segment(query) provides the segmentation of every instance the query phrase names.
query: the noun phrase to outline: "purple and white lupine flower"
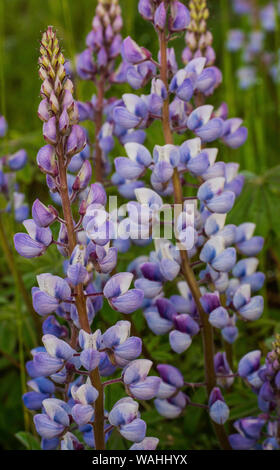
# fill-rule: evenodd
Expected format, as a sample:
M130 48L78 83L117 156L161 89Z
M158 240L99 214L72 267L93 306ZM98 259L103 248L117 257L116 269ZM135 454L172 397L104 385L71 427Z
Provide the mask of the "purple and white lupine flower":
M130 448L129 450L133 450L137 451L142 450L156 450L157 444L158 446L159 441L157 438L151 437L145 437L143 441L138 443L134 443Z
M183 377L181 373L178 369L173 366L166 364L161 364L156 366L161 378L161 382L157 393L157 397L161 399L165 399L170 398L176 394L184 385L184 381Z
M112 363L119 366L123 367L127 365L131 361L135 359L140 356L142 349L142 342L140 338L136 337L130 337L130 330L131 326L130 322L126 321L118 321L115 325L111 327L102 335L100 348L105 350L109 356Z
M33 410L40 410L42 406L42 402L47 398L49 398L53 395L55 391L55 387L54 383L50 380L44 377L38 377L30 380L27 384L31 391L27 392L23 395L23 400L24 404L28 409Z
M16 181L16 173L25 167L28 158L27 153L24 149L21 149L12 154L5 155L0 158L0 191L3 195L7 203L5 211L9 213L12 213L16 221L21 223L28 218L29 213L29 209L28 205L24 203L25 195L19 192L19 186ZM6 136L8 129L8 125L5 117L0 115L0 138L4 138Z
M234 378L233 373L229 365L225 352L221 353L222 352L218 352L215 356L214 361L215 370L217 378L217 382L218 386L226 388L228 388L232 386L234 382Z
M92 29L86 39L86 49L77 57L77 71L80 79L92 81L98 88L97 96L93 95L91 102L78 102L79 116L80 121L90 120L94 122L96 139L93 157L95 163L94 167L96 178L99 182L109 173L111 168L108 156L109 152L114 148L114 137L119 138L122 142L129 138L126 128L119 121L116 125L111 116L118 100L106 97L106 93L114 81L119 83L124 81L127 68L132 69L131 78L132 82L143 81L145 63L138 65L143 69L135 70L132 64L137 63L139 59L138 55L142 55L142 51L139 52L137 45L129 37L124 42L121 37L122 21L121 9L118 0L111 2L107 0L98 0L94 18L92 22ZM120 69L116 69L116 62L121 53L125 62Z
M146 433L146 424L139 416L139 404L131 398L127 397L119 400L114 406L110 412L108 418L109 422L112 426L117 427L121 435L126 439L130 441L138 443L142 442L145 437Z
M182 392L178 392L177 394L167 399L163 399L157 398L154 401L155 406L159 414L168 419L175 419L181 415L188 404L188 397Z
M219 424L223 424L228 420L229 416L229 410L228 406L227 406L219 388L215 387L212 391L209 398L209 413L211 418L215 423Z
M180 354L190 347L193 336L199 333L201 324L201 309L207 316L205 321L220 331L223 339L231 345L238 336L237 322L243 319L257 319L262 311L262 301L260 296L245 298L242 304L234 305L233 299L238 289L252 289L255 293L264 281L262 273L256 273L256 263L243 261L241 256L254 257L264 241L259 236L254 240L252 226L237 227L232 224L226 224L226 217L242 190L244 177L238 174L239 166L232 163L216 162L218 148L207 148L206 143L219 139L232 148L238 148L246 141L247 132L240 119L228 117L227 105L223 104L216 110L206 103L206 98L220 84L222 77L220 71L214 66L215 54L212 48L212 38L205 21L196 29L196 10L207 19L208 11L206 5L192 0L191 20L186 37L189 51L184 51L185 69L178 69L173 50L165 49L166 63L162 61L162 50L158 55L158 64L148 52L130 38L126 39L123 54L132 64L127 67L127 80L135 90L147 83L149 75L141 76L139 63L152 62L160 70L159 78L151 76L151 93L147 95L124 94L123 101L114 110L113 119L127 128L148 128L154 120L164 121L165 138L168 131L182 134L188 129L194 136L179 146L173 145L169 133L164 146L156 145L153 150L142 145L133 148L134 154L127 152L129 158L119 157L115 163L117 172L112 179L120 189L127 182L135 185L136 202L127 202L129 217L122 220L122 232L128 234L131 241L141 234L149 245L153 227L158 223L158 215L164 207L164 198L175 193L177 203L179 194L178 185L182 183L182 194L187 172L193 177L199 177L194 207L194 226L183 212L176 221L178 240L186 244L189 260L194 259L193 266L205 265L198 274L202 287L194 288L194 279L190 276L180 258L170 251L172 264L166 270L162 263L163 259L157 247L144 262L136 260L131 268L138 278L134 285L144 291L144 315L150 329L157 335L169 335L171 348ZM163 386L163 395L156 398L155 405L161 415L170 418L179 416L190 401L181 390L168 383ZM139 11L144 18L152 22L161 42L171 19L164 2L139 1ZM229 410L218 388L214 387L213 391L208 391L210 416L220 426L228 420ZM228 388L233 382L233 374L224 353L219 353L213 361L217 376L213 382ZM175 280L179 273L191 283L184 288L178 283L179 294L165 299L165 282ZM137 188L135 183L142 184L140 178L150 173L151 192L150 187ZM164 391L168 392L169 388L174 392L174 396L164 396ZM131 65L134 69L136 81L131 80L132 74ZM193 246L187 246L189 238L193 238ZM169 113L166 112L166 102L169 106ZM244 316L239 312L244 306ZM200 99L193 100L198 94Z
M137 288L129 290L130 285L134 276L130 273L118 273L111 278L106 284L103 291L104 295L108 300L110 304L114 309L123 313L130 313L138 309L142 304L143 299L144 295L142 290Z
M24 257L29 258L37 257L43 255L48 247L53 241L51 229L37 226L33 219L29 219L22 222L28 233L29 234L17 233L14 237L14 241L15 247L17 251L20 255Z
M160 378L153 376L147 377L152 365L151 361L144 359L139 359L133 361L124 368L122 377L123 381L131 396L137 399L149 400L155 397L159 388L160 384Z
M119 321L102 334L100 330L92 331L90 326L95 315L101 309L104 297L113 309L123 313L132 313L142 305L144 294L140 288L129 289L133 276L130 272L118 273L110 277L117 264L117 248L111 247L109 215L105 209L107 198L104 188L98 183L90 185L91 169L87 154L84 159L82 153L87 141L85 131L77 124L78 108L73 98L73 84L67 76L63 57L54 31L49 27L41 41L40 75L43 80L41 91L42 101L39 107L39 117L44 122L43 133L48 145L43 147L38 154L37 161L40 170L47 175L47 185L56 204L62 208L47 206L38 199L33 203L32 213L33 219L23 221L28 234L16 234L15 245L18 252L28 258L42 255L53 242L65 259L64 266L65 278L48 273L37 275L38 286L32 289L33 307L39 315L44 316L42 345L32 351L33 359L25 366L30 377L29 386L32 391L26 393L23 398L25 404L29 409L43 412L34 416L35 427L42 438L42 449L80 450L87 446L103 449L111 433L111 426L116 425L123 437L145 448L156 448L157 438L146 438L146 424L138 415L138 404L130 398L123 398L124 405L119 412L127 415L127 401L134 404L135 412L133 417L127 416L125 423L116 422L113 416L113 409L109 415L103 410L104 389L116 381L124 384L125 390L141 399L151 399L156 395L160 381L160 377L147 377L151 365L135 380L129 378L129 369L123 370L119 379L110 379L102 384L101 377L111 377L117 368L124 369L132 365L137 374L139 369L137 359L142 353L142 339L130 335L131 324L126 321ZM105 236L95 237L94 229L105 214L105 219L101 228L105 229ZM98 6L98 15L104 16L110 5L102 0ZM94 33L88 40L92 44L99 40L97 35L98 27L96 18L94 25ZM58 222L60 226L58 240L54 239L52 229ZM75 435L75 425L81 432L84 442L80 442ZM55 397L63 386L65 401ZM120 17L114 16L114 28L120 28ZM101 47L98 56L99 64L104 60L104 52ZM111 11L113 16L119 11L114 2ZM79 217L77 221L72 207L75 203ZM68 167L74 175L67 174ZM111 35L108 27L105 34ZM102 141L106 138L104 129Z
M33 287L32 292L33 304L35 311L41 315L46 315L55 311L59 307L60 303L71 299L71 289L66 280L48 273L37 276L37 280L39 287Z
M230 345L238 335L237 321L257 319L262 314L263 302L260 296L251 297L264 280L256 271L258 265L253 259L263 246L263 238L253 235L255 227L248 223L240 225L226 224L226 217L240 193L244 182L237 164L217 161L217 147L207 148L206 144L218 139L235 149L246 141L246 130L239 119L229 119L225 104L216 110L205 100L221 82L222 76L216 67L211 35L206 28L207 5L192 1L191 15L181 2L174 0L169 4L159 0L140 0L139 7L140 14L153 23L161 48L156 62L150 52L128 37L121 46L119 33L121 24L118 1L99 0L91 32L87 39L87 50L79 57L78 68L82 78L96 81L100 92L106 81L125 79L135 90L151 82L150 94L140 96L127 92L120 100L104 101L94 97L90 102L77 104L73 97L73 84L66 74L64 59L52 27L44 33L41 45L40 74L43 81L38 117L43 121L43 135L47 143L37 155L38 166L47 177L47 185L58 210L37 200L33 208L33 219L25 224L30 236L20 233L15 239L16 249L29 257L41 255L52 242L66 259L64 265L65 278L46 273L38 276L38 286L32 291L34 308L40 315L45 316L43 345L33 351L33 360L28 362L27 369L35 395L24 397L29 408L43 410L33 418L44 448L80 449L84 445L74 436L77 426L86 446L103 451L114 427L126 439L134 443L131 450L156 448L157 438L146 438L146 424L140 417L138 400L153 400L159 414L169 419L179 417L187 406L201 406L208 409L222 447L228 449L231 445L223 425L229 417L229 409L219 388L232 386L232 373L227 354L220 352L215 357L212 336L220 335ZM157 369L160 376L148 376L153 364L139 337L130 336L131 322L121 320L104 331L90 329L93 319L102 306L104 298L115 312L130 314L142 307L149 327L156 335L169 336L171 350L184 355L197 334L203 335L206 381L200 384L187 383L178 368L162 363ZM111 246L114 225L106 209L107 195L100 183L90 185L91 171L88 136L78 123L79 115L82 120L90 119L96 123L95 172L99 182L110 167L104 157L112 150L114 134L124 145L128 157L117 157L112 182L127 200L128 217L121 220L122 236ZM175 246L170 240L157 240L149 254L134 261L126 272L117 272L117 247L124 252L133 244L144 248L151 243L154 228L161 223L160 213L165 209L165 197L172 197L182 208L176 218ZM271 360L265 369L260 366L260 351L241 359L237 373L258 393L261 410L265 412L273 407L279 376L272 377ZM178 68L174 49L167 49L168 40L179 31L187 30L188 49L184 54L187 63L185 69ZM150 148L144 146L144 132L157 119L163 124L165 140ZM106 388L118 383L127 395L114 404L109 413L103 409ZM206 386L209 405L193 403L183 387ZM200 32L194 31L196 24L194 12L200 7L204 14ZM172 135L177 131L182 137L187 130L188 139L175 146ZM124 63L117 74L114 69L115 59L121 50ZM266 448L274 447L275 430L269 428ZM54 239L50 226L57 223L61 224L58 240ZM194 200L193 210L184 214L185 200ZM63 386L65 402L54 398ZM172 286L177 286L179 292L170 296ZM188 175L197 181L191 184L187 179ZM185 245L185 250L177 249L180 242ZM48 387L48 377L56 389ZM129 288L135 278L135 289ZM103 122L103 111L108 121Z
M247 383L258 397L258 405L261 412L258 416L250 416L237 420L234 424L237 433L229 435L229 439L233 449L238 450L249 450L253 449L274 450L279 449L279 439L277 434L279 426L278 419L278 404L280 376L279 367L279 336L277 335L271 351L266 356L264 365L261 365L261 351L253 351L244 356L240 361L238 369L239 374Z
M207 28L207 23L206 21L209 15L209 11L207 7L207 3L203 3L199 0L192 0L189 5L190 7L190 20L185 37L186 47L182 54L182 59L185 64L195 58L206 58L206 62L207 66L212 66L215 62L216 57L215 52L212 46L213 41L213 37L211 33Z

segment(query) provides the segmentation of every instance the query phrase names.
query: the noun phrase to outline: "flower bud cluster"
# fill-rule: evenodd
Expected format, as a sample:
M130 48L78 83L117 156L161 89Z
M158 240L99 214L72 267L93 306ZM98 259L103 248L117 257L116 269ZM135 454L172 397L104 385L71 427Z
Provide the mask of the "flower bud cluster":
M211 32L207 30L207 20L209 16L209 10L207 7L207 2L204 0L190 0L189 5L191 20L185 37L186 47L183 52L182 57L183 62L186 64L192 59L198 57L205 57L207 61L207 65L210 66L214 64L216 57L215 52L212 46L213 40Z
M158 439L146 437L146 424L140 417L138 400L152 399L156 395L160 381L159 377L147 377L153 362L139 358L142 351L142 342L140 338L130 335L130 321L119 321L102 334L100 330L91 331L91 325L105 298L111 308L120 313L130 314L142 305L144 294L140 288L129 289L134 277L130 272L112 274L117 264L117 249L110 246L110 218L106 211L107 195L100 183L90 184L91 164L86 157L81 167L77 164L77 155L81 156L87 141L86 133L78 124L78 107L73 97L73 84L66 74L64 58L55 32L50 26L43 35L40 51L40 76L43 81L38 115L43 122L43 134L47 144L38 152L37 161L40 170L46 175L48 187L58 208L51 205L47 206L37 198L32 207L32 218L24 221L25 233L15 234L14 241L16 250L25 258L41 257L53 243L64 258L64 278L47 272L37 276L38 287L32 289L33 308L43 319L43 345L31 351L33 359L27 363L27 372L31 379L28 383L30 390L23 397L26 408L37 412L34 417L35 428L42 439L42 449L79 450L90 447L103 448L115 427L124 438L133 442L132 449L156 449ZM111 411L104 410L104 388L116 382L122 384L128 397L119 400ZM100 378L112 376L121 368L121 376L102 383ZM60 224L59 237L55 240L53 227ZM76 436L77 429L84 439L82 443ZM68 174L69 168L77 175ZM80 218L76 222L77 212Z
M88 35L86 41L87 49L78 56L77 61L77 70L79 75L82 79L96 81L98 77L102 76L103 80L112 80L112 74L114 73L115 61L120 52L122 40L120 33L122 26L122 22L121 9L117 0L98 0L95 15L92 22L92 30Z
M96 138L94 155L96 171L96 177L98 181L102 181L103 177L111 172L111 167L108 155L114 147L114 136L124 142L134 138L134 136L129 136L128 132L120 126L116 126L111 118L113 108L118 100L115 98L106 99L106 93L114 82L118 83L122 82L122 76L116 69L116 63L121 51L122 41L121 31L123 23L121 13L121 9L118 0L98 0L94 18L92 22L92 30L88 35L86 41L87 48L77 57L77 73L82 80L89 80L95 83L97 89L97 93L93 95L90 101L84 102L78 102L79 116L79 121L93 121L95 124L95 132ZM146 136L140 135L141 142Z

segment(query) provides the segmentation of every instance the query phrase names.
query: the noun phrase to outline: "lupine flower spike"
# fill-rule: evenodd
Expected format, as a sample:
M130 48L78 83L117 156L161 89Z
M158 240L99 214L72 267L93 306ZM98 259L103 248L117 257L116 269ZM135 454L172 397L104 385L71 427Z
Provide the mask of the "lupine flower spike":
M22 256L31 258L43 255L51 244L56 244L58 251L65 259L64 265L65 277L44 273L37 276L38 287L32 289L33 306L36 312L44 318L42 345L32 351L33 359L26 364L30 379L28 385L30 389L23 398L26 407L35 412L34 423L44 449L80 450L86 448L104 449L113 429L139 449L154 449L159 441L155 438L146 437L146 424L140 417L138 400L151 399L156 396L160 383L160 377L148 377L152 362L139 359L142 349L142 339L130 335L130 321L119 321L102 334L100 330L91 331L91 323L102 306L103 297L113 309L126 314L132 313L141 306L145 294L139 289L129 289L134 277L129 271L110 276L117 263L117 250L110 246L109 228L110 222L105 212L106 194L101 184L90 185L91 165L87 159L72 179L67 171L72 161L86 147L86 134L78 124L78 107L73 97L73 85L65 70L65 61L55 31L50 26L43 35L40 48L39 73L43 83L41 89L41 101L38 114L43 123L43 135L47 143L38 153L37 160L39 168L46 175L47 185L58 208L46 205L38 199L33 203L32 218L23 222L28 234L20 233L15 235L15 247ZM117 369L122 369L118 382L122 383L129 396L118 401L108 412L104 410L104 393L106 383L102 384L101 378L113 375ZM61 225L57 241L51 227L56 224ZM79 214L80 219L75 221L74 206ZM74 435L77 428L83 442ZM97 214L105 214L105 219L100 218ZM61 398L61 387L64 391Z
M92 29L86 39L87 48L77 57L77 71L81 79L92 81L96 86L97 90L97 94L92 96L91 100L87 102L78 102L79 116L80 121L84 121L89 120L94 122L95 126L95 134L96 138L94 146L94 152L93 156L95 180L101 182L110 171L111 167L108 155L112 150L114 146L114 136L125 138L126 131L120 127L115 125L111 118L112 110L117 99L113 98L107 99L106 94L113 83L122 81L121 73L116 70L116 63L121 51L122 39L121 35L122 23L121 9L118 0L98 0L95 15L92 22Z
M212 46L212 35L207 30L208 7L205 1L193 0L189 2L190 10L180 1L153 1L139 0L138 9L143 18L153 24L160 46L157 62L149 51L129 37L123 41L122 55L126 69L126 80L135 89L139 89L142 81L137 79L144 69L142 87L151 81L151 92L147 95L125 94L119 106L114 109L114 121L127 129L148 129L154 120L161 121L165 144L150 148L138 143L124 145L127 156L117 157L112 182L117 184L121 195L130 200L127 205L128 217L121 221L123 231L130 240L125 249L129 249L130 243L149 245L152 241L151 234L169 197L181 208L175 219L176 241L182 247L179 251L170 240L156 240L149 255L135 260L128 268L138 277L134 285L144 291L144 316L152 332L157 335L168 335L171 349L178 354L186 353L198 334L203 336L205 371L205 383L208 394L207 408L222 449L230 449L231 445L224 425L231 415L220 387L230 387L235 380L225 352L215 352L213 338L219 333L230 349L238 336L238 322L258 320L263 310L263 298L252 293L263 286L264 275L257 271L258 262L255 257L262 248L263 238L253 235L255 227L248 222L239 226L226 224L227 215L242 190L244 179L238 172L239 164L217 161L218 148L206 145L219 139L232 148L237 148L246 141L247 131L239 118L229 119L226 103L216 110L205 102L222 80L222 74L215 65L215 53ZM159 413L169 419L179 417L192 402L183 390L186 382L179 370L165 364L157 366L162 380L154 403ZM170 41L178 31L185 31L187 46L183 54L184 68L179 68L175 58L174 49L168 47ZM168 298L164 285L169 281L177 282L178 293ZM186 194L190 178L197 178L196 193ZM174 145L174 133L181 134L182 144ZM134 189L134 195L122 190L125 184ZM143 187L144 177L146 184L150 179L150 187Z

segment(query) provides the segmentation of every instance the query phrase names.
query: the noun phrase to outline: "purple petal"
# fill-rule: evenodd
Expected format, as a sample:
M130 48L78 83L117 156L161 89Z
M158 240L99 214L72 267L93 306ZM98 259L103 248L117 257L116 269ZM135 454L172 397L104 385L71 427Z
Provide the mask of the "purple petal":
M133 420L131 423L123 425L120 428L120 434L126 439L133 442L139 442L143 441L144 438L146 433L146 423L141 419L136 418L138 419Z
M123 343L117 346L114 350L115 354L122 358L130 361L135 359L141 355L142 349L142 341L140 338L136 337L130 337Z
M183 387L184 383L184 379L181 373L178 369L173 366L165 364L160 364L156 367L162 379L165 382L177 388L179 388Z
M176 330L172 330L169 335L169 339L171 347L176 353L180 354L188 349L191 344L192 341L190 335L181 332Z
M36 288L35 287L32 291L32 298L34 310L40 315L46 315L55 311L59 305L59 301L53 297L43 292Z
M80 359L81 363L86 370L91 371L97 368L99 364L100 358L100 352L93 349L86 349L81 352Z
M130 385L129 390L133 397L139 400L149 400L155 397L158 391L160 384L161 381L159 377L148 377L143 381L138 382L134 385Z
M17 233L14 237L14 243L16 251L22 256L26 258L31 258L41 256L46 250L46 246L34 240L28 235L24 233Z
M92 421L93 415L93 410L92 406L88 405L83 405L77 404L75 405L74 405L71 411L73 418L78 425L81 426L86 424Z
M133 114L123 107L116 107L113 112L113 117L115 122L122 127L126 129L131 129L137 127L141 121L141 118Z
M246 377L255 371L259 369L260 365L261 351L257 350L256 350L246 354L240 361L238 367L238 372L241 377Z
M55 437L60 435L63 431L64 430L64 426L51 420L47 415L43 414L38 414L34 416L34 423L37 431L40 436L46 439L51 439Z
M144 293L142 290L138 289L131 289L126 293L116 298L111 299L111 303L114 308L115 309L120 312L128 314L133 312L140 308L142 305L144 297Z

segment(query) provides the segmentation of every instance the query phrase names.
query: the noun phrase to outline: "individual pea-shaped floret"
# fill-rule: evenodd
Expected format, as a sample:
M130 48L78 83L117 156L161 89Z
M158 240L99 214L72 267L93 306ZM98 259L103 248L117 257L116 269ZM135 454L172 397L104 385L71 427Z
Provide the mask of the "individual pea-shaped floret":
M106 284L103 290L103 294L108 300L110 304L113 309L127 314L131 313L141 307L144 296L143 290L139 289L134 289L128 290L133 278L133 274L129 273L118 273L111 278Z
M157 397L161 399L167 399L173 396L182 388L184 384L184 380L182 374L178 369L173 366L166 364L158 364L157 369L161 378L161 382L157 393Z
M79 387L74 385L71 389L71 393L75 403L71 410L72 416L76 423L80 426L82 426L90 422L94 419L94 409L93 407L94 403L98 397L99 393L91 384L87 382Z
M57 309L62 302L66 301L71 299L71 291L70 287L66 281L58 276L53 275L48 273L37 275L37 279L39 287L34 287L32 290L32 294L33 304L35 311L41 315L45 315L51 313Z
M120 433L124 438L133 442L142 442L145 437L146 431L146 424L139 416L139 404L130 397L126 397L118 401L114 406L109 414L108 419L111 425L117 427Z
M213 421L218 424L223 424L228 420L229 416L229 409L227 405L219 388L215 387L216 388L213 388L209 397L209 410L210 416Z
M132 396L137 399L141 399L148 400L154 398L159 388L160 384L160 378L153 376L148 377L148 374L152 366L152 362L149 360L143 359L139 359L133 361L125 367L122 373L122 378L128 392Z
M34 423L37 431L40 436L46 439L51 439L59 436L63 434L64 430L70 425L70 421L69 416L71 412L70 408L64 401L54 398L50 398L43 401L43 406L45 413L41 414L34 415Z
M53 239L51 230L48 228L44 228L37 225L33 219L29 219L22 222L28 233L29 234L19 233L15 234L14 239L15 248L20 255L26 258L32 258L40 256L44 254L52 242Z
M80 361L82 366L88 371L92 371L98 367L100 360L100 353L99 351L101 339L101 333L99 329L95 333L91 334L88 333L83 330L80 330L79 335L79 344L82 349L80 356Z
M120 321L110 328L102 335L100 348L105 349L112 363L121 367L125 366L131 361L135 359L140 356L142 349L142 340L139 338L134 336L130 337L130 330L131 326L130 322L126 321Z

